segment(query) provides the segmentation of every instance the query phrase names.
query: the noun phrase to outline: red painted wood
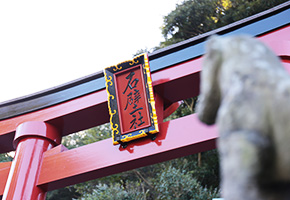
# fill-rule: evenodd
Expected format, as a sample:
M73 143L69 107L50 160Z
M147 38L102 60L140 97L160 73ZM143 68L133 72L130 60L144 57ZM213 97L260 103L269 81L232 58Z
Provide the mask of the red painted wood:
M105 89L91 94L35 112L0 121L0 152L7 152L13 150L12 143L16 127L20 124L26 121L33 121L37 120L42 121L49 122L61 129L62 135L66 135L75 132L93 127L105 123L109 121L109 116L107 106L107 95ZM163 70L152 73L152 77L154 89L164 100L165 105L163 106L166 108L174 102L196 96L199 94L199 73L201 69L202 58L198 58ZM285 27L269 33L263 36L259 37L262 41L266 43L279 55L285 57L290 55L289 43L290 39L290 26ZM290 71L287 62L284 66ZM103 113L100 115L95 113Z
M51 123L61 131L62 135L66 135L96 126L109 122L109 117L107 103L107 94L105 90L101 90L94 93L60 104L48 108L9 119L0 121L0 152L7 152L13 150L12 142L16 128L18 125L26 121L43 121ZM153 84L155 92L164 98L165 103L165 107L177 101L198 95L199 81L199 75L196 70L191 70L197 68L201 68L195 63L199 61L193 60L176 66L176 70L172 67L167 70L163 70L156 73L152 74ZM185 76L184 77L180 71L184 71ZM180 87L184 87L181 91ZM5 137L5 140L1 139ZM171 94L175 93L175 95Z
M5 163L0 163L0 196L3 195L4 190L6 183L6 181L8 177L9 172L12 162L3 162Z
M75 149L66 151L59 151L54 149L45 153L43 163L38 181L38 185L50 190L96 178L143 166L190 154L210 149L215 147L215 140L217 136L215 127L207 127L203 125L196 119L195 115L192 115L160 124L160 132L157 136L156 140L152 142L150 139L139 140L129 145L125 150L112 145L111 139L106 140ZM12 149L12 143L16 127L22 123L28 121L43 121L48 122L59 128L62 135L66 135L78 131L102 124L109 121L107 105L107 95L105 90L101 90L94 93L65 102L39 111L0 121L0 152L7 152ZM194 60L188 61L166 69L161 70L152 74L154 90L158 97L164 104L164 106L160 103L157 109L159 113L170 105L174 102L191 97L193 97L199 94L199 73L201 69L202 58L197 58ZM259 38L264 42L268 44L274 51L284 59L284 65L289 71L290 67L289 62L290 51L289 47L290 35L290 27L288 26L265 35ZM9 163L0 165L0 176L1 180L0 189L3 184L2 180L6 180Z
M167 108L164 110L164 119L168 117L176 111L181 104L183 102L179 101L177 102L176 102L172 104Z
M44 187L49 190L51 190L97 178L148 165L183 156L212 149L215 148L215 140L217 137L217 132L215 126L208 127L200 123L195 114L160 124L160 130L155 141L148 139L139 140L132 143L125 149L118 146L113 146L111 139L108 139L77 148L52 155L45 153L40 175L38 185Z
M0 196L2 196L4 192L5 187L7 178L8 178L9 173L12 162L3 162L5 163L0 163ZM51 156L68 150L65 146L61 145L59 145L45 152L45 156Z
M71 120L70 115L80 115L88 109L94 109L94 105L99 105L105 107L108 105L106 104L107 98L107 94L105 90L102 90L89 95L88 95L60 104L41 110L31 113L26 114L13 118L0 121L0 135L4 135L15 131L17 126L26 121L48 121L56 119L60 117L63 120ZM63 133L67 133L65 132L71 129L67 127L63 127ZM81 113L74 113L79 111ZM71 125L74 126L73 122ZM83 119L78 119L81 120Z
M24 122L29 121L43 121L51 123L59 129L63 135L65 135L99 125L105 123L109 121L109 117L107 103L107 94L105 90L102 90L58 105L57 105L41 110L31 113L26 114L13 118L0 121L0 152L8 152L13 150L12 143L14 136L15 131L17 126ZM101 115L95 113L102 113Z
M9 174L3 195L3 200L12 200L27 199L44 200L46 195L46 191L36 185L39 177L40 167L42 163L43 153L54 146L56 141L60 142L60 135L55 128L50 125L43 122L26 122L18 127L16 132L15 145L17 145L15 157L10 168Z
M284 56L286 55L290 56L290 26L287 26L285 27L269 33L260 37L259 38L259 39L270 47L276 54L280 56Z

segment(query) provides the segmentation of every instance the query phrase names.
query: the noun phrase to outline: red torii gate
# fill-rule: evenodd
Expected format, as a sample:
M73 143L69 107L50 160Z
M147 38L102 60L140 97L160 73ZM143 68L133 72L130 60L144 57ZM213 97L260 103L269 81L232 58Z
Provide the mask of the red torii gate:
M104 140L74 149L68 150L60 144L60 137L79 131L100 125L109 121L107 102L107 96L102 72L97 73L64 85L25 97L0 104L0 153L9 152L16 147L16 155L13 162L0 163L0 195L3 195L3 199L44 199L47 191L136 168L215 148L215 141L218 136L216 128L203 126L194 114L164 123L163 118L170 114L175 107L175 102L199 95L199 74L201 67L204 41L209 35L216 34L228 35L233 34L246 33L258 37L272 48L282 60L285 67L290 71L290 1L269 10L222 28L157 51L149 55L158 118L160 130L155 141L148 138L132 142L124 149L118 146L113 146L111 139Z

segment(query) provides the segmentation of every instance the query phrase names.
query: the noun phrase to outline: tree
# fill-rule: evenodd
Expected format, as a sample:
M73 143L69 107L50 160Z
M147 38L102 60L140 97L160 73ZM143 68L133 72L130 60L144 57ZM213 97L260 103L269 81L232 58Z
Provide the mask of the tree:
M88 194L81 198L82 199L90 200L109 199L133 199L131 200L140 199L156 199L161 200L166 199L185 199L183 200L192 199L199 200L212 199L213 197L217 197L218 193L217 189L213 190L209 190L205 187L201 186L197 179L192 176L192 172L190 172L173 167L169 165L166 169L160 171L159 173L155 174L155 178L152 179L152 182L146 184L150 184L150 187L145 187L145 184L143 181L130 181L125 188L121 183L100 184L96 185L96 186L92 193Z
M162 27L162 33L165 39L165 42L161 42L161 48L184 40L203 33L216 28L216 24L214 18L220 18L220 13L216 10L219 6L219 0L188 0L190 1L185 1L181 4L177 5L175 10L171 11L168 15L164 17L164 23Z
M200 160L196 154L153 165L106 177L73 186L76 192L82 194L77 198L90 200L101 199L209 199L219 196L219 164L217 150L210 151L201 153L202 159ZM164 23L161 30L165 40L156 49L164 47L190 38L234 22L272 7L286 1L287 0L187 0L176 6L177 8L164 17ZM68 148L73 148L106 138L110 136L110 130L108 125L77 133L66 138L63 142ZM180 107L173 115L168 118L169 120L184 116L195 112L195 108L197 97L184 100ZM136 53L148 52L148 49L143 49Z
M182 170L179 167L177 168L170 166L165 170L156 176L158 177L154 183L155 187L158 192L158 195L156 199L178 199L183 200L191 199L200 200L211 199L217 197L218 193L217 189L213 190L209 190L205 187L202 187L200 183L196 178L192 176L193 172L192 171Z
M176 6L175 10L171 11L168 15L164 17L164 20L162 28L162 33L165 41L160 43L160 46L154 49L159 49L179 42L207 32L229 24L234 22L245 18L273 7L277 5L287 1L288 0L274 0L276 1L268 0L187 0L182 3ZM194 114L197 97L193 99L188 99L183 102L188 109Z
M182 3L176 6L176 9L172 11L166 16L164 18L164 23L162 27L162 33L165 39L165 41L161 43L159 48L161 48L190 38L221 27L245 18L273 7L287 1L288 0L274 0L276 1L268 0L187 0Z
M110 124L108 123L103 125L102 125L83 131L78 132L67 136L62 138L62 144L68 148L69 149L75 148L81 146L95 142L111 137L111 135Z

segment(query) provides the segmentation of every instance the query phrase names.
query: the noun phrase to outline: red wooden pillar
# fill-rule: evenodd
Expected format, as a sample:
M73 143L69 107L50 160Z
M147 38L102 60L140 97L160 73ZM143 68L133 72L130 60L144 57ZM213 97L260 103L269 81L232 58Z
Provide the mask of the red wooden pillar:
M61 137L57 129L51 125L44 122L34 121L29 121L31 122L26 122L18 126L16 130L16 134L13 143L16 148L17 145L15 157L12 163L3 196L3 200L44 200L46 195L46 191L41 188L37 187L37 183L41 164L42 164L43 153L49 149L60 143Z

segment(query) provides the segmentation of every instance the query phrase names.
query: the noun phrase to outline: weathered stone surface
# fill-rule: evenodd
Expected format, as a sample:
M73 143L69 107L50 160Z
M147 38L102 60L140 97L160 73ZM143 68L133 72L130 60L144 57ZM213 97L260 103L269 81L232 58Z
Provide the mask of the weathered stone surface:
M219 131L218 147L221 161L222 186L222 195L227 200L290 200L290 78L277 56L268 48L258 40L247 36L220 37L214 36L208 40L201 78L201 92L197 110L199 119L206 124L217 124Z

